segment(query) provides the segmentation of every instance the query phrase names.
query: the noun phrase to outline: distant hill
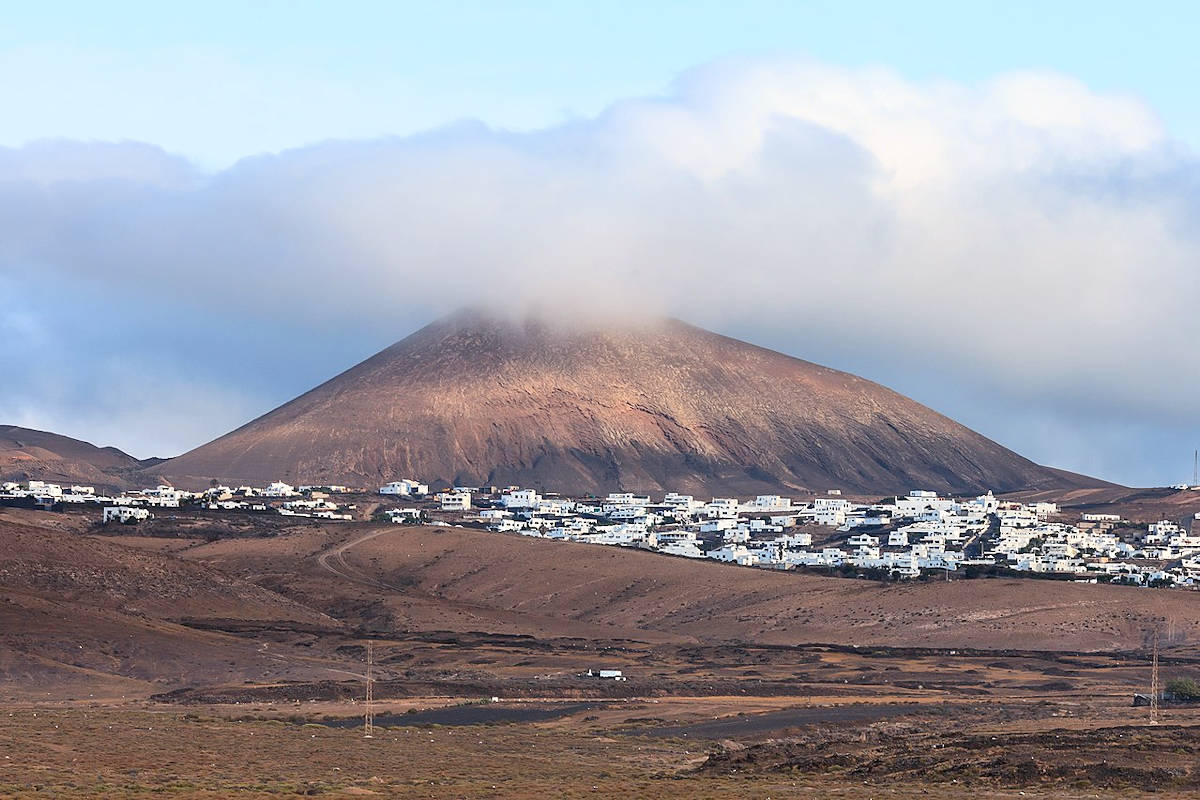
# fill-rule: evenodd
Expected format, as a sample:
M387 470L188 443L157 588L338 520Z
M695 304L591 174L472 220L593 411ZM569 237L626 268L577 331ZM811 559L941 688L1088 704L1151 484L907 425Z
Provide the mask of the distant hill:
M11 481L44 480L60 483L93 485L106 488L123 488L129 486L129 476L138 474L139 470L160 463L161 459L141 461L113 447L98 447L87 442L53 433L10 425L0 425L0 480Z
M327 481L367 486L406 475L437 484L517 484L574 493L677 490L702 494L843 489L867 492L895 492L917 487L946 491L1009 490L1095 485L1102 483L1042 467L928 408L872 382L669 319L605 327L559 324L533 318L518 321L471 310L435 322L298 398L220 438L156 467L154 472L185 483L202 484L214 478L231 481Z

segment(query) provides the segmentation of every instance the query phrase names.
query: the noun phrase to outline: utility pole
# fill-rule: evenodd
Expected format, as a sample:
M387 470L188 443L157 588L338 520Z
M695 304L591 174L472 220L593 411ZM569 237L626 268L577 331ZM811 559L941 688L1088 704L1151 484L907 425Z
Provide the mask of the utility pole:
M1159 720L1159 635L1156 628L1153 635L1153 644L1150 699L1150 725L1157 725Z
M372 673L373 661L373 640L368 640L366 659L366 691L364 721L364 738L373 738L374 728L373 697L373 677Z
M1194 450L1194 470L1192 487L1200 485L1200 449Z

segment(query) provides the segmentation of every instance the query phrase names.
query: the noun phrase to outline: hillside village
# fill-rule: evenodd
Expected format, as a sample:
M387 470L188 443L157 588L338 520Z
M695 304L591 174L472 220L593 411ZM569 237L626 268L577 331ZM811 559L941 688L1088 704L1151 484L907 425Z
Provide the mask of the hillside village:
M165 485L113 495L98 494L91 486L61 486L40 481L2 484L0 503L53 509L100 507L102 523L134 524L152 518L156 510L186 507L209 512L242 512L336 521L367 518L359 509L370 499L371 517L402 524L450 525L571 542L634 547L679 557L711 559L745 566L778 569L807 569L899 579L935 574L972 576L1007 571L1088 581L1183 587L1200 586L1200 534L1177 522L1133 523L1113 514L1085 513L1070 521L1053 502L1022 503L1002 500L989 493L971 498L952 498L921 490L872 502L855 502L835 490L801 503L780 495L760 495L749 501L731 497L703 500L670 491L660 499L629 493L613 493L603 497L569 498L516 487L455 487L432 493L428 485L405 478L366 492L343 486L295 486L276 481L262 488L215 486L193 493Z
M1135 526L1112 514L1084 514L1076 522L1063 522L1057 504L1005 502L988 493L971 499L953 499L922 490L868 504L842 498L836 490L801 504L779 495L761 495L747 501L736 498L699 499L669 492L660 501L626 492L579 500L542 496L530 489L508 489L474 507L471 487L460 487L436 495L441 510L453 510L493 531L587 543L638 547L680 557L713 559L748 566L779 569L805 568L880 573L893 578L912 578L931 571L980 573L992 569L1076 577L1085 580L1150 585L1195 586L1200 580L1200 537L1170 520ZM392 513L396 522L411 519L412 509L396 509Z
M219 486L200 492L191 492L164 485L143 489L125 491L114 495L99 493L93 486L73 485L68 487L31 479L25 483L7 482L0 486L0 505L23 505L27 507L58 510L74 507L97 506L102 508L102 522L134 523L152 518L154 509L175 509L190 507L213 511L238 511L346 521L354 519L355 504L338 503L330 498L332 494L350 492L346 486L294 486L280 482L274 482L261 489L248 486L234 488Z

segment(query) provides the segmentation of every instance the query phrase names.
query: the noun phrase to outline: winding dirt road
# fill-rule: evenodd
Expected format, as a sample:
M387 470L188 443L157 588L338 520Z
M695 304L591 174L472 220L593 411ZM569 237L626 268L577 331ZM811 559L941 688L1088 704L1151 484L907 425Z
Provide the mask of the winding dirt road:
M322 553L317 558L317 562L322 568L343 579L366 586L398 592L402 589L382 581L355 573L345 561L345 554L350 550L358 545L384 534L394 532L385 528L361 535Z

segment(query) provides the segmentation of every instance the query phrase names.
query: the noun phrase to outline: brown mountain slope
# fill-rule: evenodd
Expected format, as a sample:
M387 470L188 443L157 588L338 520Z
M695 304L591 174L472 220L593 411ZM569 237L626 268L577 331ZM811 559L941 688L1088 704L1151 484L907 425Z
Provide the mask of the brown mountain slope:
M919 487L964 491L1065 486L1069 481L925 407L872 382L667 319L607 328L532 320L517 322L468 311L435 322L315 389L231 433L157 467L155 472L183 482L200 483L215 478L242 481L331 481L367 486L409 474L434 483L519 484L575 493L620 489L708 493L839 488L885 492Z
M127 476L147 464L113 447L98 447L89 443L58 434L10 425L0 425L0 480L19 481L38 479L61 483L94 485L106 488L124 488L128 486Z

